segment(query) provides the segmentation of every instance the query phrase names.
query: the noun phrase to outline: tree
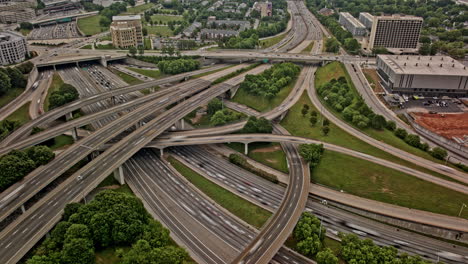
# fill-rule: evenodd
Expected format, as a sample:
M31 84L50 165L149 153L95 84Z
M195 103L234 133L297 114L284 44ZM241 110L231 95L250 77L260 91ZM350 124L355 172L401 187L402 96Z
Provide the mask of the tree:
M326 248L325 250L319 252L316 257L317 261L318 264L338 264L338 259L330 248Z
M255 116L250 116L247 121L242 130L243 133L271 133L273 128L272 127L271 121L263 117L259 118L253 117Z
M327 136L330 131L330 130L329 126L322 126L322 134L323 132L324 136Z
M419 54L422 55L429 55L431 52L431 44L429 43L424 43L420 46L419 50Z
M21 22L20 24L20 28L26 30L31 30L33 29L33 25L29 22Z
M301 144L299 147L299 152L306 162L308 162L310 167L313 168L317 166L319 162L324 151L323 144Z
M438 147L434 147L430 152L430 154L434 157L438 159L443 160L447 157L447 151L445 149Z
M358 41L354 38L347 38L346 40L345 38L344 47L345 49L353 53L357 53L359 51L360 47L360 45Z
M144 46L140 46L139 45L138 50L139 55L143 55L144 53Z
M94 263L94 249L92 241L86 239L80 238L76 238L78 239L73 239L68 242L64 244L62 251L62 263L67 264L90 264Z
M328 38L325 43L326 51L329 52L337 53L339 51L340 45L336 38L335 38L331 37L333 38Z
M420 137L418 135L412 134L408 134L404 139L405 142L411 146L419 148L421 143L420 141Z
M303 107L301 111L303 118L306 114L307 116L308 110L308 108Z
M132 55L130 56L135 56L137 52L137 51L136 47L133 47L133 46L129 48L129 53Z
M142 30L143 35L146 36L148 35L148 31L146 27L143 27ZM152 21L151 22L152 24Z
M323 126L329 126L330 123L328 119L324 119L323 122Z
M311 116L309 120L311 125L311 126L315 126L315 125L317 122L317 117L315 116Z
M2 95L4 94L11 89L11 80L9 76L4 72L0 70L0 95Z
M402 139L406 138L406 137L408 134L406 130L401 128L397 128L394 133L396 136Z
M313 116L317 117L318 115L317 111L313 110L311 112L311 116Z
M326 233L326 229L322 226L320 220L309 212L304 212L301 216L293 231L293 237L298 241L297 246L298 249L301 254L311 257L315 255L320 249Z
M208 115L212 115L219 110L223 109L222 108L222 103L220 99L216 98L214 98L208 103L207 107L207 111Z
M99 23L102 27L109 27L111 23L111 20L107 17L104 16L100 18Z
M34 161L36 167L47 164L50 161L55 157L55 154L46 146L35 146L30 148L26 150L26 152L29 158Z
M380 130L384 128L386 124L386 121L384 117L380 115L374 115L372 119L371 124L374 129Z
M393 121L388 121L386 124L386 128L391 131L394 131L396 128L396 123Z
M15 67L21 72L21 73L26 74L30 73L34 67L34 64L32 62L28 61L26 62L25 62Z
M25 88L27 83L27 81L25 77L23 75L21 71L16 68L12 68L8 67L6 69L7 73L10 78L11 83L12 87L23 88Z
M82 224L72 224L67 230L65 234L65 238L64 243L68 243L72 241L74 239L84 239L88 240L91 238L89 230L87 226Z

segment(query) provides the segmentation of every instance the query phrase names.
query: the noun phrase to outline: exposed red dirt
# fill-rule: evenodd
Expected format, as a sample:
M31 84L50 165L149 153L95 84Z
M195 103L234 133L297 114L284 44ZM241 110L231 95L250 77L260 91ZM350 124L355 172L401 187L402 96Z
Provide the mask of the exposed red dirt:
M464 136L468 136L468 113L442 114L416 113L411 113L415 117L415 121L420 125L440 135L452 140L452 137L457 137L463 139Z

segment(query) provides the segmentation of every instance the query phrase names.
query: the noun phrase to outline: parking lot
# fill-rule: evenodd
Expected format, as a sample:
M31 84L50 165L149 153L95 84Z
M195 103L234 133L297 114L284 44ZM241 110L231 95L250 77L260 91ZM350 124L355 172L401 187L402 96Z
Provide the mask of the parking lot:
M414 100L410 98L409 101L403 104L404 108L413 111L417 110L419 112L423 112L452 113L463 112L463 105L455 103L450 99L435 99L431 98Z
M43 26L38 28L33 29L28 36L28 39L33 40L59 39L63 39L80 37L75 20L71 22L63 23L59 24Z

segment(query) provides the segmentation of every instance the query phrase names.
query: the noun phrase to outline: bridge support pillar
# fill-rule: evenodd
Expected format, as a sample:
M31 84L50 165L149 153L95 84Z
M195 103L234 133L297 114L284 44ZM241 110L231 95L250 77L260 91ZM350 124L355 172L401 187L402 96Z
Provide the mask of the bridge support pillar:
M56 66L54 64L53 67L54 71L56 71Z
M70 112L65 115L66 121L68 121L72 119L73 119L73 115L72 112Z
M26 210L24 205L25 204L21 205L21 210L23 214L27 211Z
M72 137L74 140L75 141L79 140L78 139L78 132L76 127L73 127L72 130Z
M102 66L107 68L107 60L105 56L101 56L100 63Z
M245 143L244 144L244 154L247 155L248 155L248 144L250 143L247 142Z
M164 154L164 148L160 148L159 151L160 149L160 157L162 158Z
M181 119L180 120L180 124L181 130L184 130L185 128L185 122L183 118Z
M116 169L115 169L113 173L114 177L119 183L121 185L125 184L125 182L123 170L122 166L120 166Z

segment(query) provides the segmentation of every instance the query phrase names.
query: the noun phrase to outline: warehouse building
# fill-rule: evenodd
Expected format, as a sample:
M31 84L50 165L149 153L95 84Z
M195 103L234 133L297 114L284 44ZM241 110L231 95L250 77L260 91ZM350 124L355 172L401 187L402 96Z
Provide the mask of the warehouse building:
M377 55L377 72L385 89L390 93L411 94L421 94L425 96L440 96L447 95L468 97L468 70L464 65L453 59L447 56L425 56Z
M23 36L17 33L8 31L9 32L0 32L0 65L7 65L17 63L24 61L28 54L27 42Z
M384 47L395 53L413 52L417 51L420 34L423 22L423 18L419 17L394 15L392 16L376 16L373 21L372 26L368 48L368 50L372 50L375 47Z
M354 36L364 36L368 33L364 25L357 19L353 17L350 13L346 12L340 12L339 15L339 23L344 27Z
M141 15L130 15L126 16L113 16L111 25L110 30L114 47L119 48L126 48L142 46L143 44L143 37L141 19Z
M366 29L370 30L372 27L374 16L367 12L361 12L359 15L359 20L366 28Z

